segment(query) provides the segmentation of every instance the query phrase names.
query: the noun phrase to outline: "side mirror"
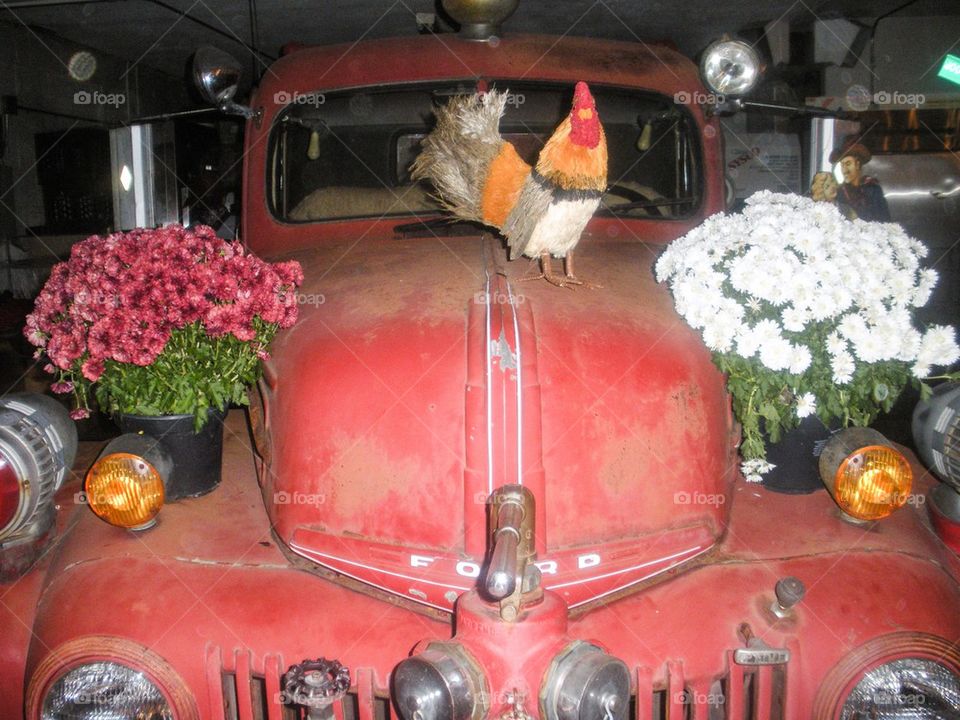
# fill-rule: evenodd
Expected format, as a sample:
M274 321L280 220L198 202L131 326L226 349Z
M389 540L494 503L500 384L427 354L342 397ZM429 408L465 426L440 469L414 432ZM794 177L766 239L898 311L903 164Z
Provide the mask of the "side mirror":
M213 46L204 46L195 51L193 63L193 74L194 82L204 99L218 107L222 112L239 115L249 119L257 114L250 108L236 103L234 99L242 73L242 66L233 56Z

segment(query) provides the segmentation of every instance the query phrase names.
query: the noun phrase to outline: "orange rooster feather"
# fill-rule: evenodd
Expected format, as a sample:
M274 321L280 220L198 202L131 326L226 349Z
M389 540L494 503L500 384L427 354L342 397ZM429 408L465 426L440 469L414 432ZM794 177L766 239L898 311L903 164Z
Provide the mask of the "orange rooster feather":
M572 109L542 148L535 167L529 166L499 133L499 124L507 102L507 93L493 91L480 95L455 97L437 112L437 126L423 141L423 150L412 167L413 178L431 180L442 206L457 217L495 227L507 238L511 260L522 254L541 261L542 277L558 286L584 285L573 273L573 251L589 219L594 214L607 183L607 145L594 100L585 82L578 82L575 89ZM557 277L551 269L550 256L564 259L565 274Z

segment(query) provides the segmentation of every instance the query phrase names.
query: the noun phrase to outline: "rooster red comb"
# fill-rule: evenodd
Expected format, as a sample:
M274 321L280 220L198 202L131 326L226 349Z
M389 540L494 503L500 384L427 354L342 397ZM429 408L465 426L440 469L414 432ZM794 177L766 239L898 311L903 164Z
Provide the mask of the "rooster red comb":
M586 83L581 81L575 85L574 100L570 115L571 121L571 129L570 138L572 142L578 145L590 148L596 147L600 139L600 126L595 101Z

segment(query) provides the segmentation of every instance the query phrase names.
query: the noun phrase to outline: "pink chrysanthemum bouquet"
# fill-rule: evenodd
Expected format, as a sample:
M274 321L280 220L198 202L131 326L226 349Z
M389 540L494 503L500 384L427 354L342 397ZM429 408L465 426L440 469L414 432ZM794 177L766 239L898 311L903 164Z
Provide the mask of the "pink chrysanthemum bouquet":
M70 259L55 266L26 321L25 336L49 362L44 369L58 376L53 392L75 394L74 419L89 415L88 392L95 383L97 400L106 412L145 415L193 414L198 428L205 422L208 409L246 403L246 389L259 378L260 364L277 329L291 326L297 318L296 288L303 279L299 262L268 263L245 251L239 243L223 241L208 226L190 230L175 226L91 237L73 246Z

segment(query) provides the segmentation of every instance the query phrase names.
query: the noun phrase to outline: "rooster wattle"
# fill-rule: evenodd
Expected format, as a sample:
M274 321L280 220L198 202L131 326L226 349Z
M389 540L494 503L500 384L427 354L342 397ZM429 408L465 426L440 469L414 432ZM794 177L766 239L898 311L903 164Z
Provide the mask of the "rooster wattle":
M586 285L574 275L573 252L586 225L597 208L607 183L607 145L593 98L585 82L577 82L572 109L541 150L535 168L521 158L512 144L500 136L499 125L509 96L504 92L491 91L483 94L455 97L437 111L436 128L423 140L423 149L412 167L413 179L430 179L444 208L461 219L480 222L499 229L507 239L511 260L521 255L540 259L543 278L556 286ZM550 256L564 258L564 276L553 274Z

